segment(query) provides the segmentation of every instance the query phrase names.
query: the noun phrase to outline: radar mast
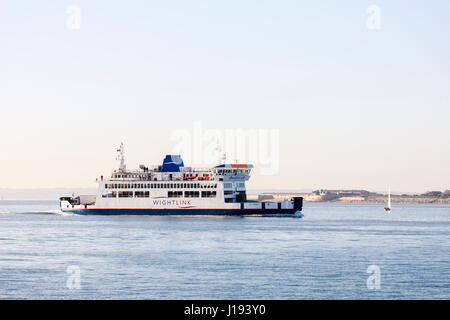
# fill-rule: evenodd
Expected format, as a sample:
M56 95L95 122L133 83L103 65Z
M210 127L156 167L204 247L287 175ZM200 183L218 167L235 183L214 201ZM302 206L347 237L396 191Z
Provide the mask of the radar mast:
M125 153L123 141L120 145L119 149L117 149L118 154L116 159L121 161L120 162L119 171L124 172L126 169L124 154Z

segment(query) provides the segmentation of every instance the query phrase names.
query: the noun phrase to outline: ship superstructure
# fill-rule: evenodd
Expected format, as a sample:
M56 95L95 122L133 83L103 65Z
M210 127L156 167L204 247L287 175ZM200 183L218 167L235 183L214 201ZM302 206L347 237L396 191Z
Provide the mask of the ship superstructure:
M105 215L116 214L173 215L292 215L301 216L302 197L294 198L290 201L270 202L248 201L246 191L246 183L249 179L253 165L249 164L230 164L222 163L210 168L198 168L186 167L180 155L165 155L162 165L150 166L141 165L138 170L127 170L125 163L123 143L118 150L119 168L106 180L102 175L98 180L98 190L96 195L84 195L60 198L61 211L79 214L101 214Z

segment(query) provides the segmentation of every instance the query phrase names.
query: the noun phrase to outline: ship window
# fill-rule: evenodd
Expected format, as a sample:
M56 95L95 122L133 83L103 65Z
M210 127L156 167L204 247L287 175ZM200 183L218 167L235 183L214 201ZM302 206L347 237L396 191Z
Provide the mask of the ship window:
M201 194L202 198L207 198L216 197L216 191L202 191Z
M119 191L118 194L119 198L122 198L133 197L133 192L131 191Z
M149 196L149 191L136 191L135 193L135 197L140 198L148 198Z
M169 198L176 197L182 197L183 193L182 191L168 191L168 196Z
M116 192L114 191L112 192L110 192L102 194L102 198L115 198L116 196Z
M185 191L184 194L185 192L185 196L186 198L193 197L199 197L199 191Z

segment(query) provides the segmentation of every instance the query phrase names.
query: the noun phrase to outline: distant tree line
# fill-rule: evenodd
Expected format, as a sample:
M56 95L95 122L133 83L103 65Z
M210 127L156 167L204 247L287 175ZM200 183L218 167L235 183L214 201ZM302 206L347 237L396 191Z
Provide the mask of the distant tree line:
M421 196L427 197L442 198L450 198L450 190L445 190L444 192L438 191L430 191L423 194Z

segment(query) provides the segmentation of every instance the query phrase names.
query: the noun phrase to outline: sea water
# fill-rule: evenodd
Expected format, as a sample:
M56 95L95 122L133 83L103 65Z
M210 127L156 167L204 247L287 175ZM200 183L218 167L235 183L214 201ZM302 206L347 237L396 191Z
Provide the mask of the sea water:
M450 299L450 205L394 205L391 213L385 213L383 204L304 203L303 218L257 217L166 217L144 216L82 216L61 214L56 201L4 201L0 202L0 299Z

